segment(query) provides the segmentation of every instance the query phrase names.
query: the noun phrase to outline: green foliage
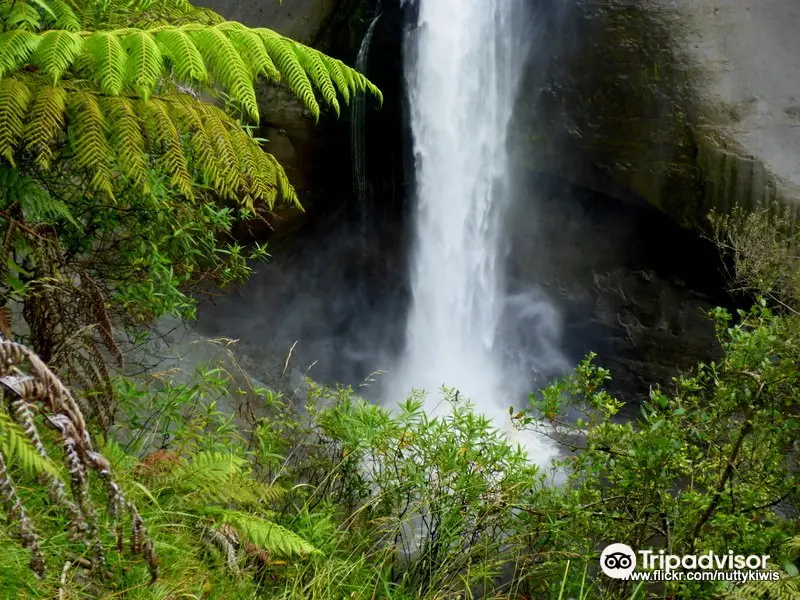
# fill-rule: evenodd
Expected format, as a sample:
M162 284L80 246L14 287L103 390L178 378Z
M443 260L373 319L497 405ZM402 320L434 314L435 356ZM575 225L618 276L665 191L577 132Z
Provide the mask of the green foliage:
M187 384L160 375L149 388L124 379L115 380L120 401L117 435L103 449L127 498L137 505L161 564L159 582L139 592L147 577L147 565L124 554L106 553L105 579L96 578L85 566L71 566L62 585L56 575L73 548L57 534L67 526L63 516L50 517L44 490L31 485L24 493L31 520L42 524L56 568L42 582L25 584L32 596L50 597L59 589L69 597L89 580L97 596L110 589L129 591L131 597L249 597L332 600L341 598L442 599L474 597L615 600L662 598L793 599L798 586L799 524L780 515L781 507L797 505L798 474L791 461L797 452L798 322L794 317L776 315L761 304L733 320L724 310L713 314L724 352L722 358L677 379L670 394L657 389L641 407L640 419L621 423L615 418L622 405L602 389L610 374L587 359L570 376L532 396L534 412L513 415L519 424L551 436L570 450L559 463L562 484L549 484L546 474L453 390L444 390L450 409L441 417L426 416L415 396L392 412L356 397L350 388L323 388L309 382L307 411L297 411L297 400L257 388L240 389L241 375L217 368L200 370ZM736 587L720 582L671 582L658 585L610 580L597 571L599 549L618 540L637 548L667 548L677 554L707 551L768 554L781 579ZM18 586L24 579L25 562L11 549L2 573ZM106 544L113 544L112 532L100 530Z
M123 365L116 329L123 325L129 334L167 313L191 319L195 303L190 293L201 285L223 286L241 282L250 274L249 260L266 258L265 247L246 249L230 240L233 226L242 220L269 219L274 209L303 209L282 167L253 133L259 122L257 92L262 84L282 84L292 90L317 120L324 104L335 112L356 93L381 95L369 80L337 60L264 28L248 28L181 0L0 0L0 233L4 240L0 274L0 322L6 335L20 336L71 384L98 391L100 402L86 415L107 427L114 418L111 381L105 353ZM21 303L26 327L9 317L8 302Z
M132 183L146 194L144 157L153 158L182 194L191 197L197 182L188 165L197 162L199 180L232 199L264 201L271 207L280 191L284 202L298 204L280 166L245 134L236 116L259 122L255 82L260 78L289 86L317 120L321 112L315 91L338 114L340 110L338 95L347 100L354 93L372 93L380 99L380 91L361 74L334 59L265 28L249 28L217 18L216 23L162 24L115 28L114 21L93 21L87 31L74 27L82 19L65 4L56 3L64 13L54 24L44 17L30 28L14 20L5 20L0 36L0 155L13 165L21 158L36 161L42 168L51 165L56 148L78 168L90 174L92 191L114 195ZM38 10L23 2L0 4L0 16L27 6L26 14L55 14L45 2ZM198 92L224 100L234 114L230 115L197 98ZM77 11L99 9L99 3L88 2ZM121 187L114 176L118 172L128 177ZM196 14L187 3L182 8L187 15ZM228 148L228 154L218 154L220 143ZM125 131L113 145L116 131ZM124 5L104 7L112 12ZM217 153L207 151L212 143Z
M796 318L776 316L763 303L749 312L740 312L735 326L728 312L718 309L713 313L724 355L720 361L699 365L694 373L677 378L671 395L656 389L642 405L638 421L620 423L613 419L620 405L599 387L609 374L586 361L565 381L531 397L539 417L524 415L518 421L562 441L575 453L561 463L568 476L566 501L560 508L565 540L571 550L590 557L596 547L621 541L636 549L668 549L675 555L734 550L738 553L782 556L782 545L797 532L798 523L780 516L780 506L798 506L798 473L791 465L798 452L800 421L797 417L800 365L800 324ZM675 582L663 585L678 597L707 598L728 590L727 584ZM607 586L608 597L631 592L630 585ZM560 417L568 407L584 415L573 423Z
M4 401L0 411L0 496L5 514L9 541L18 543L30 556L28 566L41 579L54 559L64 565L64 558L45 554L39 531L42 520L47 527L47 518L37 514L32 517L30 506L40 504L42 497L49 497L49 514L57 513L64 524L62 532L67 533L66 546L85 554L91 570L95 571L104 563L105 551L93 493L98 488L105 493L108 509L108 526L121 550L124 539L124 529L129 516L131 552L147 558L151 581L159 575L152 543L135 504L130 501L113 477L109 461L93 448L93 439L88 431L79 403L40 359L23 346L2 339L0 343L1 371ZM53 451L61 455L70 486L65 485L61 470L48 457ZM39 485L33 484L33 499L24 489L37 476ZM99 481L90 480L93 473ZM45 432L45 424L53 431Z
M745 212L738 208L727 214L710 213L709 218L713 232L713 241L732 259L731 279L737 288L747 292L761 294L789 309L797 310L800 306L800 232L788 206L777 211Z
M42 456L25 433L24 429L13 420L10 415L5 412L0 411L0 453L10 462L18 466L29 475L48 474L55 477L61 477L58 468L51 462L47 456Z

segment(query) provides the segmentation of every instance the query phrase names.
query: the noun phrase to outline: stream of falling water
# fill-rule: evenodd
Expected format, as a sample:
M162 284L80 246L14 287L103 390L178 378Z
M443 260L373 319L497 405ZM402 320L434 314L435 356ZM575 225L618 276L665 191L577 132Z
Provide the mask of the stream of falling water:
M503 266L506 255L503 226L510 202L507 135L527 53L524 0L418 0L418 24L408 41L405 70L409 93L416 171L415 245L411 259L412 304L407 324L406 349L390 385L394 399L405 397L412 388L436 392L442 384L454 387L472 400L477 409L502 427L508 420L508 407L518 399L509 397L509 373L498 355L496 338L505 300ZM524 440L537 459L549 453L543 441ZM440 410L440 396L429 395L425 409L434 414Z
M355 94L352 100L351 125L351 144L354 196L358 205L362 244L366 244L367 229L369 225L369 200L367 191L365 157L365 94ZM366 75L370 47L377 23L381 15L381 1L378 0L375 11L376 13L369 25L358 52L355 65L356 70ZM364 248L361 255L367 254Z

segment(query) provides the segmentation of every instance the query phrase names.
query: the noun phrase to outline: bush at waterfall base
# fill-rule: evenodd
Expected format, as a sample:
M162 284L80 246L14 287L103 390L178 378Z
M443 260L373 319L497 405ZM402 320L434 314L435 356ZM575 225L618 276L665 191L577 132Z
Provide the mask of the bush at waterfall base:
M793 598L800 594L797 561L800 527L792 512L799 502L797 458L800 318L776 315L760 305L736 320L720 309L713 314L724 352L722 358L676 380L672 392L656 391L643 403L638 421L620 423L613 419L621 404L602 389L610 374L587 359L571 375L532 396L532 409L514 415L521 427L538 429L564 447L559 485L553 485L547 468L535 466L453 390L443 392L450 409L446 417L430 418L413 395L393 413L360 399L348 388L324 388L309 382L305 407L298 411L299 400L256 388L240 389L237 378L217 367L203 370L187 385L156 377L151 389L116 379L120 405L117 424L101 448L122 488L139 509L158 556L159 579L151 584L146 560L114 548L114 531L103 531L107 563L93 571L88 567L87 549L66 535L67 521L36 482L35 474L18 467L11 469L21 499L40 535L48 569L41 581L28 570L28 551L20 547L9 529L0 530L3 557L0 578L9 597L252 598L611 598ZM608 579L597 570L600 550L613 541L679 553L724 552L767 554L782 578L769 584L675 583L644 586ZM221 404L245 397L255 416L234 418ZM101 496L94 496L102 529L108 517ZM580 420L561 420L567 408L584 412Z

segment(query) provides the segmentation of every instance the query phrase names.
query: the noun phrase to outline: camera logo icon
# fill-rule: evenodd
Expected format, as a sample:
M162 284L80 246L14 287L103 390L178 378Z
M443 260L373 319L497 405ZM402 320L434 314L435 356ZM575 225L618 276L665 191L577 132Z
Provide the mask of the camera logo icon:
M600 559L600 564L602 572L609 577L616 579L627 579L635 569L636 565L636 555L632 548L625 544L615 543L606 547L602 552Z

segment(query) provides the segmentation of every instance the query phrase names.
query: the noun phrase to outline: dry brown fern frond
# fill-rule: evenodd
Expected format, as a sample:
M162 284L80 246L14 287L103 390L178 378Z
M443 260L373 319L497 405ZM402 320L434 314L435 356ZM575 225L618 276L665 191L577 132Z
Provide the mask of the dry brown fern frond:
M33 265L31 282L23 304L23 315L30 329L32 347L42 359L60 373L68 384L94 393L93 403L81 405L87 417L96 418L105 430L113 419L113 391L107 365L108 355L122 368L123 364L122 354L113 337L111 319L107 310L107 292L86 272L64 258L57 234L51 227L38 225L33 228L35 235L28 235L26 231L18 229L18 234L26 237L26 241L32 248L30 259Z
M89 473L94 471L105 487L113 530L116 534L118 550L123 550L123 520L129 517L131 552L143 555L148 562L152 581L158 577L157 562L153 545L136 506L128 500L112 476L109 461L95 450L79 403L61 381L36 354L23 345L6 340L0 340L0 384L7 401L3 408L23 433L30 450L42 464L51 464L40 435L40 425L44 424L55 432L56 441L60 445L70 481L69 493L58 472L38 468L40 477L49 485L53 503L67 511L70 517L72 537L83 542L90 551L91 567L96 569L104 563L104 550L100 535L97 510L89 494ZM23 546L31 551L31 568L40 576L44 571L44 562L33 523L16 493L3 450L8 445L0 445L0 493L11 525L15 525Z

